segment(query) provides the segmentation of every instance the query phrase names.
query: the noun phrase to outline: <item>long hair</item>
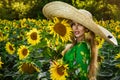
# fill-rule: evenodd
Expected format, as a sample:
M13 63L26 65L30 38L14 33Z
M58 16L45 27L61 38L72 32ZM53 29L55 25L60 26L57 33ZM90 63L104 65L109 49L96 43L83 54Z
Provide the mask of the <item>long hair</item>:
M88 42L90 46L91 50L91 59L89 69L89 75L88 73L89 80L96 80L97 73L98 67L97 59L98 55L98 51L95 39L95 34L94 33L90 31L89 34Z

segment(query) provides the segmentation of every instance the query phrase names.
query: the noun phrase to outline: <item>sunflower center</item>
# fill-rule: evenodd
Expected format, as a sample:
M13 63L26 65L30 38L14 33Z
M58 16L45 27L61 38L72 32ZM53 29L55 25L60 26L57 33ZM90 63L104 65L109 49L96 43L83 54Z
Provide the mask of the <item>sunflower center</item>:
M23 55L26 56L28 52L28 50L27 49L23 49L22 52Z
M22 40L23 38L24 37L20 36L19 35L18 40Z
M13 51L13 47L10 45L9 44L9 48L12 52Z
M33 65L28 63L24 63L21 67L23 72L25 72L30 74L36 71Z
M120 27L117 27L116 31L119 32L120 31Z
M7 27L4 29L9 30L9 28Z
M61 66L57 68L57 73L62 76L64 73L65 67L63 66Z
M37 34L38 33L34 32L30 35L32 40L37 40Z
M63 24L59 23L58 23L56 24L55 24L54 28L53 28L55 32L62 36L65 36L66 32L66 28Z

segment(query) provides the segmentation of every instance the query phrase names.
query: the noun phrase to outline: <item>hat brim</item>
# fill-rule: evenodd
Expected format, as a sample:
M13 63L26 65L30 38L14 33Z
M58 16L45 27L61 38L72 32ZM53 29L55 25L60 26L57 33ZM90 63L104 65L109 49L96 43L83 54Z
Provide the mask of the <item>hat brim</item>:
M79 12L78 9L77 9L74 7L66 3L59 1L53 1L55 2L51 2L47 4L43 7L43 12L44 16L48 18L59 17L68 19L72 20L81 24L87 28L92 31L99 36L103 38L107 41L115 45L118 45L116 38L106 29L95 23L92 19L87 16L86 16L82 13Z

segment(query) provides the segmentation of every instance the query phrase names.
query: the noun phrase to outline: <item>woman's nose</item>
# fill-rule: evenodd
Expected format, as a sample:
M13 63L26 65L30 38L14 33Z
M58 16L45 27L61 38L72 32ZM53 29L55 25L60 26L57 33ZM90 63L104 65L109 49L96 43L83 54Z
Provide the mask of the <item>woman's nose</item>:
M78 25L76 25L75 29L78 29Z

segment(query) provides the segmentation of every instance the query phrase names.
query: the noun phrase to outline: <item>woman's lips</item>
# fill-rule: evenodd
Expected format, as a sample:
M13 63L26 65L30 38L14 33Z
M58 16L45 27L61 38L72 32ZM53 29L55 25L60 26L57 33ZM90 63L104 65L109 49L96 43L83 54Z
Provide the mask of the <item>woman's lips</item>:
M81 32L78 31L74 31L74 34L77 35Z

